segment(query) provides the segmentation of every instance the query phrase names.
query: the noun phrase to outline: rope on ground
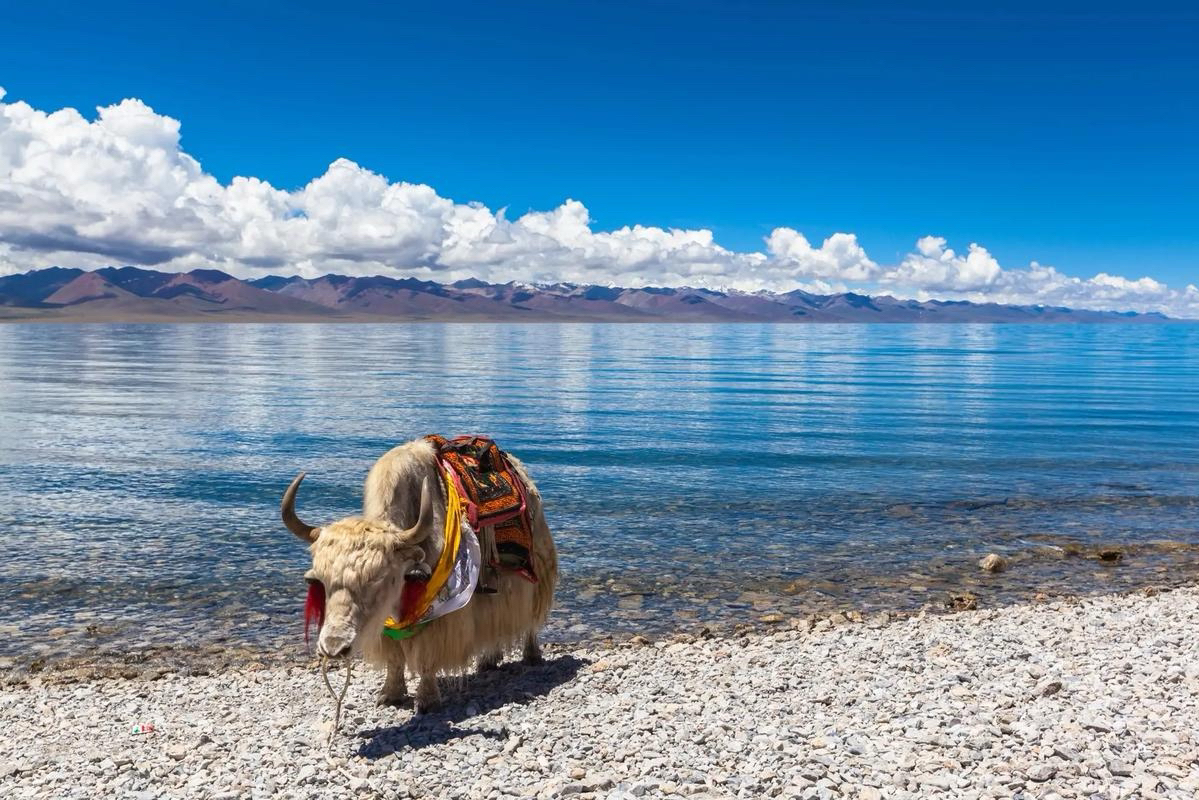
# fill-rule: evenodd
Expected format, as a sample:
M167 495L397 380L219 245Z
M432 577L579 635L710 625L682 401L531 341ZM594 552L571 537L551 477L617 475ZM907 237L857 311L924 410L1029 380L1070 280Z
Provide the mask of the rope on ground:
M347 657L345 682L339 694L335 692L328 675L328 657L322 656L321 661L321 673L330 695L334 700L335 705L333 725L329 733L327 741L327 749L331 750L334 738L339 728L342 705L351 681L351 659Z

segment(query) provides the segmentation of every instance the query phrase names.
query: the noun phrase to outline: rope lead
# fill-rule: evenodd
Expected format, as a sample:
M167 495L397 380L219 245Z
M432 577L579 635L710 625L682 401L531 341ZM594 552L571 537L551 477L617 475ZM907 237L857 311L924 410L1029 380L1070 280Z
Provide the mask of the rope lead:
M330 695L334 700L335 706L333 725L327 740L327 749L332 750L333 741L339 727L343 701L348 691L351 680L351 660L346 657L346 671L345 682L339 694L334 689L328 675L328 657L321 656L321 674Z

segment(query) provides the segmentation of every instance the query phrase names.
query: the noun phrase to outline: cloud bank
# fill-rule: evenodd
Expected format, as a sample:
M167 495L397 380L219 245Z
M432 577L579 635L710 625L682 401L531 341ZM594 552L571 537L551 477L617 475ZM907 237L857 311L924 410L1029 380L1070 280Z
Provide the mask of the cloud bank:
M594 230L586 206L570 198L553 210L529 212L513 220L478 203L461 203L442 197L431 186L393 181L342 158L302 188L289 192L254 177L238 177L223 185L180 147L180 123L133 98L100 108L93 120L70 108L46 113L21 102L7 102L0 88L0 275L53 265L89 267L126 263L166 270L217 268L245 278L277 273L317 276L330 272L355 275L384 274L453 280L471 276L490 281L573 282L631 286L662 285L742 289L837 291L849 288L906 297L1055 305L1092 309L1158 311L1181 317L1199 317L1199 288L1172 288L1150 278L1131 279L1101 273L1087 280L1068 276L1048 266L1002 267L984 247L972 243L960 254L942 237L924 236L897 266L874 263L853 233L833 233L817 245L798 230L782 227L770 232L761 252L735 252L717 244L710 230L681 230L638 225L609 231Z

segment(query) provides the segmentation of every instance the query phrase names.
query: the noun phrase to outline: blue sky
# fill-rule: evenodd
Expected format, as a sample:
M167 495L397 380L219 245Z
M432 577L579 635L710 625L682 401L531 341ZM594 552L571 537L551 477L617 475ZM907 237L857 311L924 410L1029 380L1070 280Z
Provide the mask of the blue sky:
M48 112L68 106L94 117L93 109L129 96L182 123L182 148L222 183L237 175L254 175L282 189L299 189L342 156L391 180L427 183L442 197L508 208L509 219L574 198L585 204L596 231L634 225L711 229L720 245L736 251L763 250L763 238L781 226L798 230L815 244L835 232L853 232L875 263L898 264L922 235L943 237L960 252L978 241L1005 267L1037 261L1081 278L1104 272L1181 286L1199 280L1199 105L1199 12L1153 5L1006 3L983 9L959 3L842 3L832 4L700 2L415 4L211 3L54 3L8 9L0 34L0 83L14 100Z

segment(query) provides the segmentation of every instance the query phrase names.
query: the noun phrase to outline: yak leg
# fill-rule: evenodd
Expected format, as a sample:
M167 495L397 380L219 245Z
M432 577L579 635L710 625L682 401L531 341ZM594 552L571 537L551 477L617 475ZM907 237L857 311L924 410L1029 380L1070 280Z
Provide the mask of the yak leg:
M386 675L383 685L377 697L377 704L381 705L406 707L412 705L412 700L408 695L405 674L405 660L403 651L398 643L394 643L388 650L387 656Z
M526 665L538 665L544 663L544 659L537 638L536 632L530 632L526 638L523 650L522 662Z
M482 673L498 669L503 658L503 652L497 649L496 651L485 653L479 658L477 666L477 672Z
M415 705L415 713L425 713L437 710L441 705L441 696L438 684L436 672L429 672L421 675L418 683Z

